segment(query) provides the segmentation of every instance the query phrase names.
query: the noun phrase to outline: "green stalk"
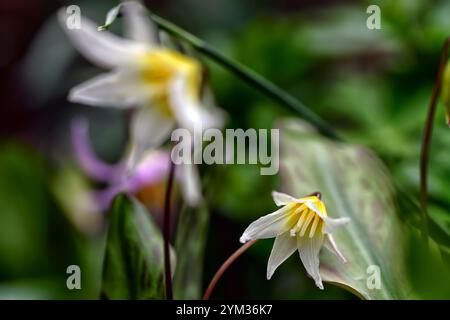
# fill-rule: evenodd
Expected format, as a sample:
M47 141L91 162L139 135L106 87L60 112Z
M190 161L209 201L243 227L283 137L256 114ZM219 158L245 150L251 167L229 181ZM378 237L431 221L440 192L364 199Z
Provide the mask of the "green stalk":
M326 122L297 99L270 81L249 68L227 57L204 41L174 24L153 13L142 5L142 8L159 28L180 39L184 40L199 52L222 66L278 103L287 107L298 114L305 120L317 128L319 132L328 137L336 140L340 140L336 132L328 126ZM106 30L115 20L119 16L121 7L127 3L121 3L109 11L104 25L100 26L98 30Z
M206 42L182 29L176 25L164 19L159 16L147 11L152 20L157 24L159 28L187 42L198 51L225 68L275 101L289 108L293 111L297 113L308 122L314 126L324 135L335 140L339 140L337 133L326 124L318 115L313 112L297 99L293 96L285 91L275 84L249 68L227 57L217 50L207 44Z

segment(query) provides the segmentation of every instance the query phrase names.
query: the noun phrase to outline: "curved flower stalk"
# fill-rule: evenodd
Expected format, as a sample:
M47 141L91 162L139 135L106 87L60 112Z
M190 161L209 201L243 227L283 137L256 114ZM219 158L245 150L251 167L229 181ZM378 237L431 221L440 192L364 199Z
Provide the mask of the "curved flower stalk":
M201 101L202 65L190 57L160 46L155 41L156 33L150 20L146 18L138 2L130 1L123 4L126 32L129 38L121 38L107 31L98 31L96 25L83 16L80 29L67 29L66 24L67 15L64 10L60 11L59 18L64 30L77 49L91 62L110 71L102 74L75 87L68 93L70 101L98 107L137 108L132 118L131 129L132 146L127 165L128 169L133 169L147 151L160 146L168 137L175 126L186 128L193 132L194 128L222 127L223 121L222 113L216 108L205 108Z
M294 251L298 250L302 262L307 272L314 280L317 287L323 289L322 280L319 271L319 253L323 244L339 257L344 264L347 261L339 250L333 238L332 233L335 229L349 222L349 218L343 218L335 219L328 217L325 206L319 193L313 195L298 199L286 194L277 192L272 193L275 204L282 207L273 213L262 217L252 223L244 232L240 239L242 243L252 240L276 237L268 263L267 272L267 279L270 279L275 271Z
M123 192L131 194L135 194L144 188L164 181L169 174L170 164L170 155L168 151L155 149L147 152L141 158L132 174L127 174L126 163L124 162L114 165L107 164L100 160L94 153L89 140L88 123L83 119L78 119L72 122L72 142L74 149L76 159L79 165L87 174L91 179L108 184L105 190L95 191L95 198L100 209L104 211L108 209L112 201L117 194ZM197 201L200 193L197 171L189 170L196 167L180 165L181 170L177 170L176 180L180 183L185 200L189 205Z

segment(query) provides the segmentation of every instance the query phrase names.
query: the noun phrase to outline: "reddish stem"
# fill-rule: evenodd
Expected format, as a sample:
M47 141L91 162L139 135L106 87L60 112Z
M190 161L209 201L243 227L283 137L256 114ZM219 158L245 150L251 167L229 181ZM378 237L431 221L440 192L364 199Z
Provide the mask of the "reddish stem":
M175 169L175 165L170 159L170 169L165 196L164 216L163 225L164 247L164 266L165 274L166 296L167 300L173 300L172 280L171 273L170 250L170 240L171 218L171 197L172 193L174 176Z
M421 208L422 230L422 236L426 245L428 242L428 223L427 218L428 214L427 205L428 183L427 179L428 173L429 151L431 142L434 119L437 107L437 103L442 85L442 79L446 61L448 56L448 52L450 43L450 37L445 40L445 41L441 50L440 63L435 81L432 95L428 111L428 114L425 125L422 144L420 164L420 198Z
M258 240L252 240L243 245L230 256L222 265L215 274L203 296L203 300L209 300L210 297L217 283L223 275L226 270L233 264L236 259L240 256L256 242Z

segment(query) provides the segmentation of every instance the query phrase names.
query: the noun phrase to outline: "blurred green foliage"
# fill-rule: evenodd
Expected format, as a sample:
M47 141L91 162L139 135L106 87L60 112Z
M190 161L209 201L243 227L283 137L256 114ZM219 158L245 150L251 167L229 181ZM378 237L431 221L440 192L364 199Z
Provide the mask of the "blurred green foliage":
M124 195L119 195L114 202L110 213L109 226L106 249L103 265L101 299L128 299L132 300L165 299L166 295L164 277L163 242L162 234L146 209L136 199L131 199ZM171 249L171 268L175 269L175 254Z
M0 146L0 210L1 214L0 233L0 298L38 299L89 298L97 298L100 281L99 267L102 248L101 239L87 238L78 232L69 222L57 204L50 191L51 171L44 159L29 148L10 143ZM66 270L69 265L79 265L82 271L82 290L68 290L66 286Z

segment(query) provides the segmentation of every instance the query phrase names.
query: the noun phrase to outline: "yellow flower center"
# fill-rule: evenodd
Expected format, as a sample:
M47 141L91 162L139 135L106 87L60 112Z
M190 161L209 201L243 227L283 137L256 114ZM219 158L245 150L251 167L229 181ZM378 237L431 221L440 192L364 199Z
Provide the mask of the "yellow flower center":
M289 221L290 231L290 235L294 237L295 236L305 237L306 236L311 238L320 233L325 234L325 224L322 218L314 211L309 208L303 203L294 203L290 205L293 207L290 210L291 214ZM326 217L326 211L322 202L318 200L315 204L317 205L317 209Z
M170 90L174 79L181 74L186 77L187 85L186 99L199 99L199 95L201 80L201 65L195 60L177 52L166 49L152 51L142 56L140 60L142 67L140 74L144 82L152 92L152 99L151 104L158 108L165 115L172 117L173 113L170 100Z

